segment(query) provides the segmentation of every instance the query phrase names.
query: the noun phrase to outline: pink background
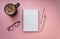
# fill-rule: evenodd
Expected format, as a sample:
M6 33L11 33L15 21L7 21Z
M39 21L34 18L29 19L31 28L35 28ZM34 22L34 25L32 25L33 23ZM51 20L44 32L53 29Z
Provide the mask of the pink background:
M59 12L60 8L60 1L50 0L0 0L0 39L60 39L60 12L59 14L60 10ZM39 32L25 32L25 34L22 30L22 11L24 9L38 9L39 11ZM22 5L18 8L18 12L17 16L13 17L11 17L6 14L5 14L4 10L4 6L9 3L17 4L16 3L18 2ZM46 18L45 25L43 29L43 31L40 31L41 26L40 23L41 16L42 12L42 8L45 7L45 13L47 17ZM16 21L19 20L21 21L21 22L20 26L18 28L14 28L14 30L12 31L7 31L7 29L5 29Z

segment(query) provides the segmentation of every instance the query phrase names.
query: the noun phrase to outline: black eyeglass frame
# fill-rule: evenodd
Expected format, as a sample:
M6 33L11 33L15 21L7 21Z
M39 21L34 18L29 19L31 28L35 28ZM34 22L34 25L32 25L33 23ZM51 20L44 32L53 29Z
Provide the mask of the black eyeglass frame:
M14 30L14 27L18 27L19 27L19 26L21 22L19 21L18 21L14 23L7 28L8 31L10 31ZM14 24L16 24L19 23L17 26ZM12 29L11 30L11 28L12 28Z

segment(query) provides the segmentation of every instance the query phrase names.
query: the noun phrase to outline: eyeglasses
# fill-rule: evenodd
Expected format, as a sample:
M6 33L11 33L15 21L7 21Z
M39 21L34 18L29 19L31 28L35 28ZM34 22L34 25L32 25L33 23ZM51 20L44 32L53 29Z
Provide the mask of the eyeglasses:
M19 27L19 26L21 22L19 21L18 21L14 23L6 29L9 31L15 30L14 29L14 27Z

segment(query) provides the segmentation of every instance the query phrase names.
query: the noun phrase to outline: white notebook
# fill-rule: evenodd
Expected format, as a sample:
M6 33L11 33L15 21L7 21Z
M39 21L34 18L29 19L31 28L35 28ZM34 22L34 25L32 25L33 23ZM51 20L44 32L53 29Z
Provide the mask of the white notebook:
M38 10L34 9L24 9L23 12L23 31L38 31Z

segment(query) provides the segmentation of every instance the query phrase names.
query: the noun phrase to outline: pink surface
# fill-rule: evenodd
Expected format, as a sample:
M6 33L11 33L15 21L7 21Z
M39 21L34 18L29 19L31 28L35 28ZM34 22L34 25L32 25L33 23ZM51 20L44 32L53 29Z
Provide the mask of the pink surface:
M60 11L59 6L60 5L59 2L60 4L59 0L56 4L56 1L51 1L47 0L49 1L43 0L0 0L0 39L60 39L60 15L59 11L60 13L59 9ZM39 11L39 32L27 32L29 33L25 32L25 34L22 30L22 11L24 9L38 9ZM18 2L22 5L18 8L18 12L17 16L13 17L11 17L6 14L5 14L4 10L4 6L9 3L17 4L16 3ZM41 28L40 21L41 16L42 12L42 8L45 7L45 11L46 17L45 25L42 32L41 30L40 32L40 26ZM12 31L7 31L7 29L5 29L16 21L19 20L21 21L21 22L20 26L18 28L14 28L14 30Z

